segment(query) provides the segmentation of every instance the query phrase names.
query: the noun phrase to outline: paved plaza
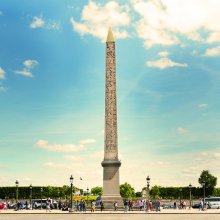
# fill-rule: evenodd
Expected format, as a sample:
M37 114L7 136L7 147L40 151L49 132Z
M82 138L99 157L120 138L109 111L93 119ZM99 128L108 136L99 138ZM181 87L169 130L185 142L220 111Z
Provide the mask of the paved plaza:
M24 210L18 212L11 210L7 211L0 211L0 220L46 220L76 220L80 219L87 220L143 220L183 220L206 220L211 218L213 220L220 220L220 210L208 210L204 211L194 210L162 210L162 212L152 212L148 213L144 212L139 212L137 211L125 213L120 211L121 212L115 212L111 211L90 213L91 212L81 213L73 213L63 212L58 210L54 210L48 213L45 212L45 210L32 210L28 211Z

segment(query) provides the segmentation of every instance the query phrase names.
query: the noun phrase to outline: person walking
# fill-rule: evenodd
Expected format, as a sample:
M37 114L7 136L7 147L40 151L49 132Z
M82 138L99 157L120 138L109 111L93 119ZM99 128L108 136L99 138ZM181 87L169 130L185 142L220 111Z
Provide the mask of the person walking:
M131 200L129 200L129 211L133 211L133 201Z
M128 201L126 199L124 202L124 211L127 212L128 212Z
M95 212L95 204L96 204L94 200L93 200L91 204L91 212Z
M117 211L118 205L117 201L115 201L114 204L114 211Z
M101 213L104 209L104 204L102 200L101 199L100 203Z
M50 207L50 202L48 198L46 201L46 212L51 212Z

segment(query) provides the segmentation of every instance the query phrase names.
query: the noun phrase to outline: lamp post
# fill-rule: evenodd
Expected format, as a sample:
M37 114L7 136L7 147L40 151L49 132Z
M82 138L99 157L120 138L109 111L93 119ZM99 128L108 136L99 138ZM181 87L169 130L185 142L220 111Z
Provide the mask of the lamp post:
M87 206L88 204L88 200L89 188L87 187L86 191L87 189Z
M72 211L73 205L73 200L72 196L73 192L73 181L74 179L72 175L70 177L71 193L71 210L70 210L72 213L73 209Z
M150 177L148 175L146 179L147 183L147 189L148 195L148 199L150 199L150 189L149 191L150 183Z
M16 189L16 204L18 201L18 188L19 184L18 180L15 181Z
M30 209L33 209L32 202L32 185L31 183L29 187L30 189Z
M43 188L41 186L40 191L41 203L41 210L42 208L42 196Z
M205 180L202 181L203 191L203 205L202 209L204 210L205 206Z
M189 197L190 201L189 209L191 209L192 205L191 199L192 201L191 194L192 186L190 182L189 187L189 195L190 199Z
M180 208L182 208L181 205L181 200L182 192L182 188L179 189L180 193L180 197L179 195L180 199Z

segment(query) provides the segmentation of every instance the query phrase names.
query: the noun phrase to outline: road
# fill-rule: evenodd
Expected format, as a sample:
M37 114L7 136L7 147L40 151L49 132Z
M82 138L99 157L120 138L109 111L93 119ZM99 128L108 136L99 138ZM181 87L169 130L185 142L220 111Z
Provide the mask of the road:
M121 212L116 213L114 212L107 212L99 213L101 212L92 213L86 212L88 213L72 213L57 211L53 211L50 213L45 213L45 210L40 210L31 212L25 211L16 212L14 211L0 211L0 220L77 220L81 219L86 220L192 220L205 220L209 219L214 220L220 220L220 210L216 210L204 211L204 212L196 210L182 211L183 210L177 211L169 211L165 210L159 213L131 212L127 213Z

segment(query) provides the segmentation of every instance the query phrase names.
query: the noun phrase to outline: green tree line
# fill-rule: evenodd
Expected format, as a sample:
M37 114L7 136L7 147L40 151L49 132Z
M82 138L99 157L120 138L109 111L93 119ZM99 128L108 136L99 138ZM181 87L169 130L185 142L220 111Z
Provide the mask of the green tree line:
M32 190L31 191L30 187L22 187L24 186L18 187L18 198L21 199L28 199L30 198L30 194L32 191L32 198L40 198L42 195L42 198L57 198L55 199L61 198L66 199L64 198L69 198L71 194L71 188L68 186L64 185L63 187L47 186L32 186ZM14 199L16 196L16 187L0 187L0 198L3 199ZM79 189L75 187L73 187L73 192L78 191ZM42 194L41 191L41 187L42 189ZM82 190L80 190L81 192L82 194Z

